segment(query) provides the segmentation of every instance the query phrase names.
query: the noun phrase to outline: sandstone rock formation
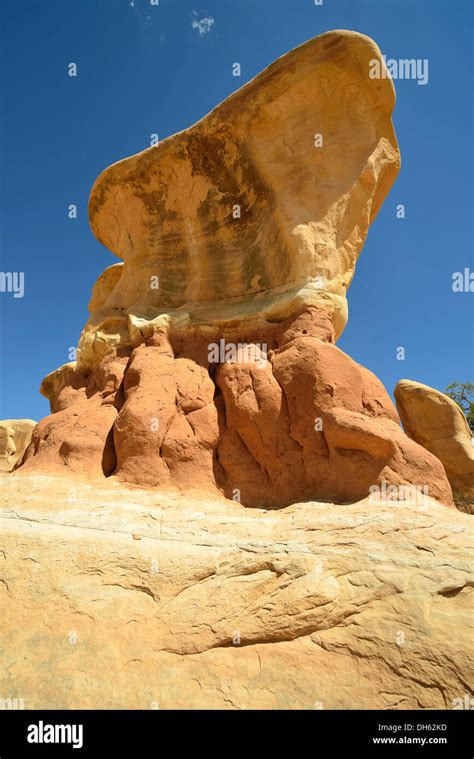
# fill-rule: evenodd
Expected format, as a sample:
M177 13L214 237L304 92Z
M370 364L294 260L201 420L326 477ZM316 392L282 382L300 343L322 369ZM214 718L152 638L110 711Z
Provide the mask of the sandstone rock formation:
M367 501L341 507L311 502L276 511L249 509L218 497L209 500L202 492L183 494L127 488L116 481L26 474L21 470L3 479L0 494L0 589L1 623L0 692L3 698L24 698L26 708L68 708L379 709L451 709L464 702L473 674L472 517L430 501L382 504L376 509Z
M0 491L0 601L2 612L0 693L4 699L24 699L26 708L450 709L470 698L473 644L472 518L453 509L451 489L437 451L432 452L401 430L398 414L380 380L334 345L347 320L346 293L368 230L399 168L399 153L391 122L394 94L392 80L369 78L369 60L382 58L376 45L364 35L341 31L324 34L282 57L194 126L144 152L106 169L96 182L90 198L90 221L97 238L124 260L102 273L92 291L88 321L79 340L78 358L45 377L40 390L50 401L52 413L36 426L21 466L3 479Z
M272 348L267 358L236 355L235 359L211 366L204 359L208 341L193 342L194 359L175 353L168 342L157 335L133 350L129 358L110 353L93 374L75 368L70 383L64 386L61 377L74 369L67 365L46 382L55 413L39 422L22 465L27 471L56 471L65 467L75 473L114 474L123 481L148 486L198 486L210 492L217 489L249 506L285 506L299 500L316 498L344 502L361 499L377 484L423 486L431 496L451 506L451 491L440 461L402 433L395 409L379 380L332 344L313 335L314 315L310 308L296 319L280 323L266 336Z
M464 414L454 401L446 395L426 385L408 380L401 380L397 385L394 392L398 410L405 430L408 436L434 454L443 464L454 493L463 498L474 499L474 448L472 444L473 436Z
M0 472L11 472L15 466L20 460L30 442L33 429L36 425L35 421L27 419L17 419L13 420L0 420Z
M323 34L283 56L194 126L106 169L94 184L89 204L90 220L95 236L124 261L105 270L95 285L89 306L90 316L79 341L77 364L66 364L44 380L41 391L50 399L52 414L37 426L23 465L26 471L59 471L115 476L126 482L147 486L197 486L210 492L218 491L249 506L281 507L308 498L348 503L366 497L372 487L413 485L427 488L430 495L452 506L452 492L440 461L401 432L398 416L380 381L333 345L347 321L346 292L369 228L399 169L399 152L391 121L395 92L390 78L370 79L370 60L382 58L376 44L361 34L340 31Z
M396 95L390 78L375 80L369 77L370 61L381 56L373 40L357 33L340 31L323 34L283 56L192 127L135 156L116 163L101 174L92 190L89 207L90 222L97 239L124 261L122 271L117 266L101 277L100 297L94 295L89 324L81 339L80 366L93 365L102 358L100 345L90 350L98 332L108 344L135 340L143 318L147 335L158 324L172 325L180 332L240 336L241 328L267 328L269 322L282 321L305 306L319 306L338 338L347 320L346 292L370 225L399 171L399 151L391 120Z

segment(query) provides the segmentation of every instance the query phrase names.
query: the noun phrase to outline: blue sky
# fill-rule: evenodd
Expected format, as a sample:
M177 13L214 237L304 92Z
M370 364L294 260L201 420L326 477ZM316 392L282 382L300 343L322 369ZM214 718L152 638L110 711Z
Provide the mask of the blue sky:
M279 56L309 38L333 28L353 29L372 36L388 58L429 59L429 83L422 87L413 80L396 80L397 100L394 121L402 155L402 172L370 231L349 292L349 322L338 346L380 376L390 393L400 378L414 379L443 390L449 382L473 380L473 292L453 293L452 273L474 267L472 251L473 167L473 3L469 0L408 0L325 1L317 7L312 0L221 0L203 5L185 0L160 0L156 7L147 0L14 0L0 0L1 99L0 104L0 271L25 271L25 297L14 299L10 293L0 293L0 418L41 418L49 412L48 402L37 393L42 377L69 359L68 349L76 344L85 321L91 288L99 273L117 259L95 240L87 224L87 200L94 178L109 164L148 147L153 132L162 138L189 126ZM78 205L78 219L70 220L66 212L70 203ZM67 76L68 63L77 62L78 77ZM241 62L242 78L232 76L232 63ZM396 219L396 205L406 206L406 219ZM405 347L405 361L396 360L397 346ZM207 18L205 34L192 23Z

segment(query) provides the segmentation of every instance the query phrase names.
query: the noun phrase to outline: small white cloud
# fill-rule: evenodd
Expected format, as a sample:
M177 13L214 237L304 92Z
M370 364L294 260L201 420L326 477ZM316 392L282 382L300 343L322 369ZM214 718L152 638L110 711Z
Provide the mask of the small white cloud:
M192 28L198 31L199 36L203 36L210 31L214 23L214 19L209 16L203 16L202 18L198 18L198 14L197 11L193 11L193 15L194 17L192 21Z

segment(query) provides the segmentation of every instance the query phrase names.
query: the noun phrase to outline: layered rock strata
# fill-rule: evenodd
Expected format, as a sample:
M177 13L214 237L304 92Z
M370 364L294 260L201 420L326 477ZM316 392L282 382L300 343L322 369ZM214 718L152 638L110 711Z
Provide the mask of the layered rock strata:
M382 56L371 39L356 33L339 31L323 34L283 56L192 127L106 169L93 186L89 207L91 226L97 238L124 261L103 272L92 291L89 320L79 340L77 365L67 364L43 380L42 391L50 400L53 413L37 426L23 466L28 470L88 472L146 486L195 486L222 493L249 506L281 507L305 498L344 502L364 498L373 488L413 486L452 506L451 490L440 461L401 432L396 411L379 380L334 346L347 321L346 293L369 228L399 170L399 152L391 120L395 97L391 78L371 79L369 62Z
M2 655L0 659L0 692L3 699L22 700L25 709L465 709L472 705L473 620L472 605L472 518L428 500L423 506L414 501L383 503L375 510L369 501L340 506L310 502L275 511L249 509L219 497L208 498L201 492L174 494L127 487L116 481L19 473L3 478L0 494L0 604L2 611Z

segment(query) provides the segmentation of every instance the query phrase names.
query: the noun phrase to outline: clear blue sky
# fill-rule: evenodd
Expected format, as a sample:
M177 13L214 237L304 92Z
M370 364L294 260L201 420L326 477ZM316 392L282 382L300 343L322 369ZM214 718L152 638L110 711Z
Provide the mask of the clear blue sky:
M0 114L1 183L0 188L0 271L25 271L25 296L22 300L0 292L0 418L41 418L49 412L48 403L37 392L42 377L68 360L68 348L75 345L86 319L91 286L101 271L117 259L96 241L87 224L87 198L94 179L109 164L149 146L152 132L163 138L194 123L229 94L287 50L326 30L341 28L356 30L373 37L388 58L429 58L429 83L422 87L412 80L395 82L398 97L394 120L402 155L402 172L369 233L349 294L350 320L338 346L380 376L390 393L400 377L414 379L443 390L449 382L473 380L473 293L452 293L452 272L473 268L473 1L327 0L319 7L311 0L208 0L205 5L185 0L161 0L156 8L147 0L14 0L1 0L0 53L2 68ZM203 36L191 22L207 16L215 21ZM66 209L71 202L78 205L79 219L69 221ZM396 219L394 207L401 202L406 206L406 219ZM66 75L69 62L78 63L77 79ZM232 63L241 62L242 78L232 77ZM405 346L406 361L396 361L396 346Z

